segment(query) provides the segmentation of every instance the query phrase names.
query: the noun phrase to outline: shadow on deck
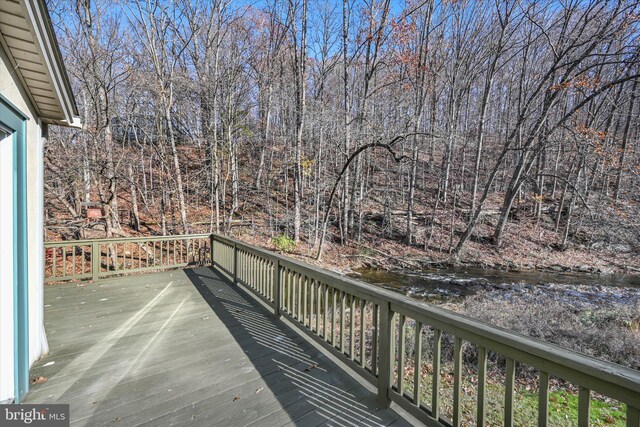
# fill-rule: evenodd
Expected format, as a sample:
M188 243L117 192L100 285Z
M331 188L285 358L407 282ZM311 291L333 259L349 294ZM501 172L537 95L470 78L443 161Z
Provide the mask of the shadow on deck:
M72 425L134 425L147 424L157 426L184 424L213 426L276 425L409 425L395 411L377 409L376 396L344 372L323 353L289 328L250 296L225 280L216 272L202 268L112 279L95 284L79 285L70 284L47 286L45 293L45 317L51 352L32 368L32 377L46 377L46 382L33 384L26 403L70 403Z

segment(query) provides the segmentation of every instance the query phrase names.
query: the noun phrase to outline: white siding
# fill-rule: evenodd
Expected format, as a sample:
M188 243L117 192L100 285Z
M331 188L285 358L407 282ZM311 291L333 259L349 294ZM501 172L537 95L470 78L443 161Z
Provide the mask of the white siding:
M43 166L43 152L40 122L35 111L15 74L5 53L0 45L0 94L28 117L26 126L27 148L27 169L28 191L27 207L28 215L28 245L29 249L28 262L29 288L29 366L49 349L44 331L43 300L44 283L43 258ZM3 235L0 239L0 245L13 247L13 240L5 239ZM10 186L4 179L0 183L1 187ZM2 282L4 283L4 272L2 272ZM2 211L6 210L5 206L1 205ZM6 353L3 346L2 355ZM1 364L5 364L3 356ZM0 326L4 330L6 325Z

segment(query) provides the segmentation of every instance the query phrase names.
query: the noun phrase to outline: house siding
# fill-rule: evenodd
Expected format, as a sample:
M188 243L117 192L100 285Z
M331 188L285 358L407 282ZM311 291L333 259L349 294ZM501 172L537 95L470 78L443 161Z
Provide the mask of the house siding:
M43 226L43 151L42 136L43 126L18 79L15 74L8 57L0 44L0 94L26 117L26 152L27 188L28 259L29 355L29 366L48 350L44 327L43 314L44 310L43 295L44 271ZM9 245L13 246L13 242L0 239L0 245ZM12 185L2 181L1 185ZM4 400L5 396L0 399Z

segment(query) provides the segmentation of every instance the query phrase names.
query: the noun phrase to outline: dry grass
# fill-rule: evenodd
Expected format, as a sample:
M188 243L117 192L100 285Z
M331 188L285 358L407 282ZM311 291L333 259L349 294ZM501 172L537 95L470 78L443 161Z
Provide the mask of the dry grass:
M519 298L488 296L480 294L469 298L459 304L447 307L483 321L599 358L640 370L640 303L622 304L615 306L578 308L565 302L543 297L537 300L526 300Z

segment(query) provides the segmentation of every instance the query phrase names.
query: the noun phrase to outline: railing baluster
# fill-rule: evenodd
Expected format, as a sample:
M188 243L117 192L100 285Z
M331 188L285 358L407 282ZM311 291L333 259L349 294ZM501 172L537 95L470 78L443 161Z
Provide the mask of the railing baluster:
M272 262L266 259L263 262L264 271L263 269L263 288L265 297L270 301L273 301L273 296L271 290L271 281L272 273L271 274L272 267Z
M309 288L308 290L309 283L309 279L307 276L303 275L300 280L301 280L302 289L301 294L302 292L302 326L307 326L307 317L309 314L309 310L307 304L309 301Z
M303 314L303 326L307 326L308 308L308 277L304 276L303 281L303 308L302 306Z
M273 282L272 284L273 272L272 273L273 266L273 262L265 259L265 289L266 295L269 301L272 301L277 306L277 300L276 302L273 293L272 288Z
M282 305L282 292L281 273L280 269L279 260L274 260L272 267L272 287L273 297L275 308L275 315L280 316L281 309Z
M93 240L92 244L91 255L91 269L92 279L94 282L98 280L101 267L101 247L99 242Z
M288 300L289 296L288 283L288 271L285 267L281 267L281 286L282 310L286 313L288 313Z
M453 391L453 427L459 427L461 424L461 396L462 374L462 339L456 336L454 339L454 363L453 380L454 384Z
M486 412L485 408L486 404L486 382L487 360L487 349L481 345L478 350L478 385L477 408L477 426L480 427L484 426L485 422L485 416Z
M350 305L349 318L350 322L349 329L349 355L351 360L354 361L355 359L355 330L354 332L355 326L355 297L352 295L350 295Z
M317 279L313 279L314 286L315 300L316 300L315 304L316 308L315 329L315 333L320 336L320 327L321 305L321 293L320 286Z
M440 414L439 398L440 384L440 370L441 348L441 331L438 329L434 329L433 338L433 355L432 366L433 370L432 393L432 406L431 410L433 419L439 420Z
M292 270L288 270L289 272L289 276L290 298L290 304L289 309L291 316L295 318L295 289L296 273Z
M310 277L309 280L309 329L314 332L315 320L319 317L315 315L316 308L316 289L315 280Z
M538 427L547 427L548 423L549 403L549 398L548 394L549 386L549 374L544 371L540 371L539 378L539 385L538 408Z
M299 274L298 273L297 285L298 289L297 294L297 317L298 321L304 325L304 319L302 313L302 305L303 283L304 279L303 275Z
M283 280L282 284L283 288L283 308L286 313L290 315L290 306L289 302L291 297L290 283L289 276L289 271L287 268L283 268L283 274L282 278Z
M257 287L255 283L255 274L256 270L255 265L255 259L253 255L249 253L246 254L247 264L247 278L246 280L249 287L257 291Z
M66 248L64 245L62 248L62 263L63 277L66 278L67 274L67 265Z
M330 340L331 344L335 347L336 341L336 326L335 328L336 320L336 309L337 301L336 290L332 287L330 291L331 301L331 323Z
M329 300L329 293L328 284L324 283L323 286L324 301L323 306L324 311L323 314L323 337L325 341L329 342L328 333L328 326L329 312L328 308Z
M506 374L505 393L504 420L505 427L513 427L514 411L514 407L513 403L514 397L515 368L515 363L514 359L507 357L506 362L506 369L505 376Z
M266 297L264 290L264 273L265 269L264 260L261 258L256 257L256 270L257 290L259 295Z
M404 385L405 356L405 325L406 319L405 315L400 314L399 319L398 347L398 364L397 385L398 391L401 396L403 395ZM393 342L392 345L396 345Z
M237 284L237 274L238 268L237 270L238 256L238 249L236 244L234 243L233 247L232 248L233 268L233 284Z
M70 274L73 276L77 275L76 274L76 247L74 246L71 247L72 261L71 267L73 270L74 271Z
M340 352L344 354L345 352L345 328L346 326L345 317L346 309L345 311L346 298L346 294L343 290L340 293L340 302Z
M52 259L53 265L52 269L53 277L58 277L57 272L57 256L58 248L56 247L55 246L52 250L52 255L53 253Z
M279 298L278 290L276 286L279 285L275 279L278 277L279 273L278 274L279 266L279 260L275 260L270 263L271 273L271 278L268 284L270 291L271 298L276 306L279 306L280 302L278 298Z
M249 258L245 252L239 249L238 250L238 254L241 258L239 261L242 263L240 270L239 268L241 279L248 285L246 286L251 286L248 280L250 267L249 261L250 262Z
M263 289L262 274L263 276L263 268L262 259L254 255L254 263L255 271L254 269L255 289L257 294L264 296Z
M291 284L292 288L291 309L291 315L299 320L299 317L297 317L297 308L296 304L298 295L298 288L297 290L298 282L298 273L292 271L292 276L291 274L292 279Z
M379 328L378 324L379 316L379 306L373 302L372 307L372 334L373 332L372 341L372 357L371 361L372 367L372 372L374 376L378 376L378 352Z
M81 264L82 274L85 274L86 272L86 258L85 260L86 252L86 246L82 245L84 246L81 246Z
M238 266L237 281L239 282L241 281L246 282L247 270L247 263L246 254L241 250L236 248L237 252L237 260Z
M580 386L578 393L578 427L589 427L590 419L590 389Z
M627 416L626 427L640 427L640 409L632 406L631 405L627 405Z
M263 285L262 281L263 269L262 259L254 254L254 275L255 285L254 287L258 295L264 296L262 285Z
M288 314L292 315L292 301L293 293L292 295L293 290L292 285L292 272L288 269L286 270L287 274L286 284L287 288L286 301L287 310Z
M413 402L417 407L420 407L420 397L421 379L422 357L422 323L416 320L415 326L414 351L414 379Z
M365 330L366 324L366 300L360 299L359 303L360 305L360 343L359 341L360 347L360 366L365 369L366 363L366 328Z
M395 359L395 314L391 311L390 304L386 303L378 307L380 311L379 343L378 396L378 403L383 408L388 408L390 403L390 392L393 382Z

